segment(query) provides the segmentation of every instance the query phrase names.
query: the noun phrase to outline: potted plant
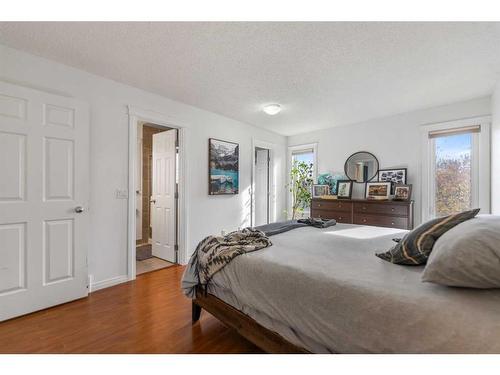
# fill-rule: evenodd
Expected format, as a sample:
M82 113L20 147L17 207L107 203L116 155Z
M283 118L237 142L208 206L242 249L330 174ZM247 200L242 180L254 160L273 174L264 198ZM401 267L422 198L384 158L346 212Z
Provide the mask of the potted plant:
M291 194L292 202L292 215L291 219L294 220L297 218L298 214L303 212L305 208L309 207L312 196L311 188L313 183L313 164L300 161L294 160L290 173L290 177L289 190Z

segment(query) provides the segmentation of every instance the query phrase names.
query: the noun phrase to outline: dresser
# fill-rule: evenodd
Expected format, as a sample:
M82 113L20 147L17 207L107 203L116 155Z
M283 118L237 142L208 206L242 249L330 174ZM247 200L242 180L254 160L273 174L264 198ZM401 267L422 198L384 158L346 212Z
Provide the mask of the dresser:
M311 216L315 218L334 219L340 223L346 223L375 226L390 227L402 229L413 229L413 201L393 201L389 200L385 201L369 200L338 200L314 198L311 204Z

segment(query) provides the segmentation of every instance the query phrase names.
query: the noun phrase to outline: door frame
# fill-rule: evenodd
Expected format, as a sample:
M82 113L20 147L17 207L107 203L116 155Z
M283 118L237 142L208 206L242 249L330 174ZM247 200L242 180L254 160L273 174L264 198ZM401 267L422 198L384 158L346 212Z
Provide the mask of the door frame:
M251 173L251 226L253 226L255 222L255 148L257 147L267 149L269 150L269 188L270 192L269 201L269 223L276 221L276 174L274 170L274 160L276 144L265 141L260 140L253 138L252 141L252 153L251 162L252 160Z
M128 235L127 258L127 274L128 280L134 280L136 276L136 184L138 177L136 175L137 167L137 124L142 121L178 130L179 159L178 166L179 179L178 194L177 227L178 249L177 263L182 264L187 264L187 222L188 218L187 211L188 203L186 191L187 164L186 135L187 126L172 118L167 115L154 111L142 109L132 105L128 105L129 127L129 151L128 174Z

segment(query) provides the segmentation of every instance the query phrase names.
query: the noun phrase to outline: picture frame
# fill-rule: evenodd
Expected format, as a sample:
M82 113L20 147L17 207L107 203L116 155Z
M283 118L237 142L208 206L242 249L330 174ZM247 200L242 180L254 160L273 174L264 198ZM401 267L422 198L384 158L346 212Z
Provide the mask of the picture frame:
M394 189L395 185L407 185L407 168L392 168L388 169L380 169L378 172L378 182L392 182L391 189L391 195L395 194L394 193Z
M239 193L239 143L231 142L213 138L209 138L208 157L208 191L209 195L235 195Z
M410 184L396 184L395 187L394 192L394 196L393 200L400 201L407 201L411 200L412 185Z
M315 198L319 198L322 196L329 195L330 187L329 185L313 184L312 187L312 197Z
M337 183L337 189L336 187L337 193L337 199L351 199L352 195L353 180L338 180Z
M371 200L387 200L389 199L392 183L393 182L367 182L365 186L365 198Z

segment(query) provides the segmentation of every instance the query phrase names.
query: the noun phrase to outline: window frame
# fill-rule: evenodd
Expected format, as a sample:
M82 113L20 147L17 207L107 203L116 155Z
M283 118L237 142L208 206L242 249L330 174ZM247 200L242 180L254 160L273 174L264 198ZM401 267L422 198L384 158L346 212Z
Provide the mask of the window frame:
M472 206L481 208L481 214L487 214L491 212L490 201L490 132L491 116L477 117L438 123L424 125L421 127L422 147L422 188L421 192L422 204L421 208L422 212L422 221L424 222L434 217L435 204L434 200L435 192L435 142L436 138L429 138L429 132L464 128L477 125L480 125L481 131L477 133L472 133L472 152L471 157L472 187Z
M318 158L318 143L299 144L297 145L288 146L287 169L287 173L286 180L288 185L290 182L290 175L292 164L293 157L294 153L301 152L305 152L312 151L313 155L313 184L315 180L316 182L318 166L317 164ZM287 218L291 218L292 204L292 196L287 187ZM310 215L310 207L309 210L304 210L304 214Z

